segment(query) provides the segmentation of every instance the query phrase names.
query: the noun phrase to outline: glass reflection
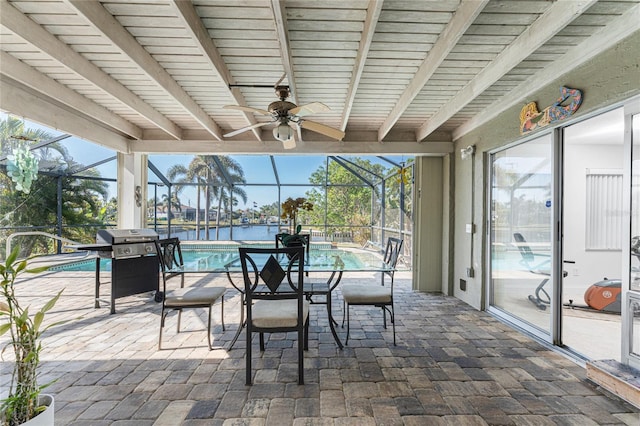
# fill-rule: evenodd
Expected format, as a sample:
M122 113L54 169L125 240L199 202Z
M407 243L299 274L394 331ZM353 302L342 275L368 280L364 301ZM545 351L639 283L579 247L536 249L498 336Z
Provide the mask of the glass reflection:
M552 214L552 178L551 159L552 135L547 135L492 155L491 200L491 259L492 305L520 318L548 333L550 329L550 308L552 283L550 279L551 268Z
M632 177L631 208L632 215L631 220L631 232L632 238L631 242L630 261L631 266L630 277L630 289L634 291L640 291L640 115L636 115L632 117L632 166L631 173Z

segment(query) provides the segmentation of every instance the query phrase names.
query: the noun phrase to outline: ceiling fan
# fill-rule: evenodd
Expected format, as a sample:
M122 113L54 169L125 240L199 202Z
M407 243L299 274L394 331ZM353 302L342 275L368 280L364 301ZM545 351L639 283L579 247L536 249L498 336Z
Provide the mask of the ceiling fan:
M294 134L298 127L322 134L337 140L342 140L345 134L343 131L326 125L304 119L305 116L321 112L329 111L331 109L324 104L319 102L314 102L299 106L286 100L290 95L290 91L288 86L284 86L276 85L275 90L276 96L281 100L270 103L266 110L252 107L237 105L227 105L222 108L251 112L271 117L273 121L257 123L228 133L223 135L225 137L231 137L246 131L274 123L278 123L273 132L275 138L283 142L285 149L293 149L296 145Z

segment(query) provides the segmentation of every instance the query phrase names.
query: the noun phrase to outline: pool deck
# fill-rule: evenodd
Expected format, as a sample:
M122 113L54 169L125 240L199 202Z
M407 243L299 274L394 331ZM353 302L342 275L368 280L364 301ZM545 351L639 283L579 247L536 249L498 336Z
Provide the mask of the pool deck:
M396 274L397 347L392 344L391 329L383 330L380 309L353 307L350 345L339 351L332 338L323 306L312 306L309 349L305 354L305 386L297 386L295 343L290 333L267 336L266 351L261 353L254 338L254 386L244 385L244 333L231 351L226 349L239 324L239 296L221 275L188 275L190 285L224 285L229 288L225 298L225 333L220 327L220 309L214 306L214 343L221 349L208 351L206 341L206 311L190 310L183 315L183 332L175 334L176 316L170 313L163 340L164 351L157 348L160 308L147 293L116 300L116 314L110 315L106 304L96 310L93 306L94 275L82 272L45 273L17 284L18 297L35 309L63 288L63 295L44 322L67 321L48 330L43 340L41 383L56 380L46 391L55 395L56 425L378 425L639 425L639 410L607 393L586 379L586 369L455 298L412 291L409 271ZM349 273L344 282L380 282L373 273ZM0 383L9 383L10 361L7 350L0 369ZM334 302L336 318L340 321L342 308L339 291ZM345 330L338 327L340 337L344 340ZM102 278L108 282L108 272Z

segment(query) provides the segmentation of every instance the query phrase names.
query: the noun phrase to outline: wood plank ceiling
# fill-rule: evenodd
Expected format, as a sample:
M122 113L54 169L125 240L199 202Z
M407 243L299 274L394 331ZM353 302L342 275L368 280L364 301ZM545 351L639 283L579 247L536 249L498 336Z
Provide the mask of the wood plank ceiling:
M297 129L297 147L288 153L443 153L452 151L452 142L510 107L526 102L534 91L640 29L640 0L288 0L98 0L0 0L0 69L1 109L125 152L180 152L269 153L283 152L282 143L273 139L273 124L257 126L273 119L257 113L222 108L231 104L263 109L277 99L272 87L279 81L291 89L290 101L300 105L321 101L331 109L305 118L346 132L341 142L306 129ZM223 135L246 126L255 127L230 138Z

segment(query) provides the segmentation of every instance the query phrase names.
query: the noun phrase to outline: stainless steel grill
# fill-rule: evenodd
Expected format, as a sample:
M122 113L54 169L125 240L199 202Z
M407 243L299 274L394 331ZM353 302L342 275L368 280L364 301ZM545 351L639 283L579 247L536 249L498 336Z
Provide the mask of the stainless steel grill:
M158 239L158 234L152 230L148 229L116 229L112 230L99 230L96 237L96 241L98 244L102 243L112 245L112 252L103 252L115 259L119 259L147 255L155 253L155 246L154 241Z
M98 253L103 257L112 257L111 278L111 313L115 313L115 299L145 292L155 292L157 302L159 296L159 263L156 254L154 241L158 239L158 234L151 229L111 229L107 230L99 230L96 237L96 245L103 244L103 249ZM96 304L98 304L99 290L99 283L96 287Z

